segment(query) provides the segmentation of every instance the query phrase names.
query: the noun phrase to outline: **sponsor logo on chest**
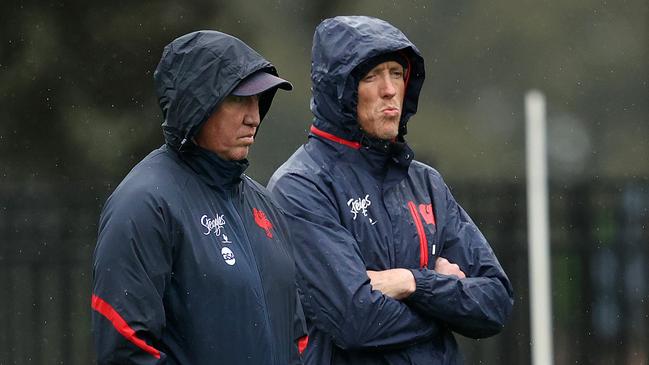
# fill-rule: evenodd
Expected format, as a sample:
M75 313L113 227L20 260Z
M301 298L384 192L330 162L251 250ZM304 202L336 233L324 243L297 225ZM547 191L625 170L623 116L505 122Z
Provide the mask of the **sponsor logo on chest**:
M204 227L202 234L207 236L212 234L220 238L222 244L230 244L232 243L225 232L226 221L223 214L216 214L215 216L211 217L207 215L203 215L200 219L201 226ZM225 262L229 265L234 265L236 261L232 250L227 247L221 247L221 254Z
M221 252L221 254L224 260L227 264L231 266L235 264L236 262L233 251L228 247L222 247Z
M368 208L372 203L370 199L369 194L366 194L365 197L351 198L346 202L352 214L352 220L356 220L357 217L362 215L363 217L367 217L371 225L378 223L368 215Z
M211 218L206 215L203 215L200 220L201 225L206 229L202 234L207 235L214 233L217 237L221 235L221 232L226 223L223 215L216 214L216 217Z

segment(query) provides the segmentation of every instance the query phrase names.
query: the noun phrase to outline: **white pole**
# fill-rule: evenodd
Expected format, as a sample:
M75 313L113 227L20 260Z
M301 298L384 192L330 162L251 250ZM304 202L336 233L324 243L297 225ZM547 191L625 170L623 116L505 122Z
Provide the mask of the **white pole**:
M532 365L553 365L552 316L550 282L548 190L546 139L546 116L544 95L540 91L532 90L527 93L525 99L526 123L527 191L528 213L528 249L531 323L531 339Z

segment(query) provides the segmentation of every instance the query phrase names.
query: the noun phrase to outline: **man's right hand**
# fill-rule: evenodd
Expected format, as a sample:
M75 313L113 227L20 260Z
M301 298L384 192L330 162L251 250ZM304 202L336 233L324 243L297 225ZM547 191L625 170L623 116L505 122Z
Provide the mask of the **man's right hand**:
M385 295L398 300L403 300L412 294L416 289L416 283L413 275L411 271L406 269L399 268L380 271L374 271L368 270L367 274L370 279L370 283L373 290L381 291Z
M459 267L458 265L450 262L446 259L442 257L437 257L434 270L438 273L446 275L452 275L456 276L460 279L467 277L464 273Z

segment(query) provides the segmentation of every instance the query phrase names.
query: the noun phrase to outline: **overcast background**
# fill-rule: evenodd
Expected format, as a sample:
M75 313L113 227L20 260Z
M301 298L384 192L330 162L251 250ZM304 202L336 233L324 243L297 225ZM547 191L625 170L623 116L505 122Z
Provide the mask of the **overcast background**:
M0 364L87 364L92 362L90 323L90 258L95 244L98 214L106 198L134 164L163 143L160 112L153 89L152 75L165 44L185 33L201 29L215 29L236 35L270 60L295 87L292 93L279 92L251 151L249 175L265 184L270 175L304 141L312 118L309 109L311 40L316 25L327 16L359 14L380 17L401 29L420 49L426 61L426 81L420 97L419 113L410 120L408 139L418 158L442 172L457 198L487 235L514 285L516 301L512 320L501 335L480 342L459 338L469 364L521 364L530 363L525 198L524 93L536 88L547 96L549 165L551 184L553 326L556 363L649 364L649 209L649 4L646 0L610 1L578 0L550 1L360 1L320 0L149 2L107 1L7 1L0 2L0 324Z

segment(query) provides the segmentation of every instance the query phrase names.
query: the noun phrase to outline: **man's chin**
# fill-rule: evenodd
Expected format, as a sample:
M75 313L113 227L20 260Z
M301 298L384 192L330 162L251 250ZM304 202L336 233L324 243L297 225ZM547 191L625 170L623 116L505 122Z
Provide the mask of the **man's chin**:
M247 147L240 147L235 150L231 152L227 155L227 159L232 161L236 161L243 160L247 158L249 152L249 148Z
M390 123L389 127L385 128L382 132L380 138L386 140L391 140L395 139L398 135L398 122L396 125L392 125L392 123Z
M397 133L387 132L382 132L384 133L374 134L368 134L372 137L382 140L390 141L394 140L397 136Z

